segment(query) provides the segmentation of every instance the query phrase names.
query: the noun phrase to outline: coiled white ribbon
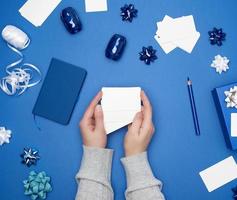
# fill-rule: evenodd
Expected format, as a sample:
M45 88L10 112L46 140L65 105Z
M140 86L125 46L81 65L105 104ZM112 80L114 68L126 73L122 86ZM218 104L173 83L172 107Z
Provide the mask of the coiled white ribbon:
M12 25L8 25L3 29L2 34L2 36L5 41L9 44L17 49L21 50L26 48L30 43L30 40L28 36L23 31L16 27Z
M16 27L11 25L8 25L3 29L2 34L3 39L7 42L8 47L20 56L20 59L6 66L6 70L7 76L2 78L0 82L0 87L6 94L10 95L14 95L18 93L18 95L20 95L28 88L37 85L41 80L41 73L39 69L34 65L29 63L24 63L19 67L16 66L22 63L24 57L23 55L19 50L25 49L28 45L29 45L30 41L29 37L22 31ZM39 75L39 79L35 82L31 82L33 75L34 72L38 74Z

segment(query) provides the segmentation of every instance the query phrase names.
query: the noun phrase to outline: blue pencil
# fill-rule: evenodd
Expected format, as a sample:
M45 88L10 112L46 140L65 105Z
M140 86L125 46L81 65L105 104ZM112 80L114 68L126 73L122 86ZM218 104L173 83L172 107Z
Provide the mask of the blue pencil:
M192 82L189 78L188 76L187 80L187 84L189 95L190 102L192 113L194 124L196 135L200 136L198 135L200 135L200 131L198 118L197 113L195 102L194 95L193 96Z

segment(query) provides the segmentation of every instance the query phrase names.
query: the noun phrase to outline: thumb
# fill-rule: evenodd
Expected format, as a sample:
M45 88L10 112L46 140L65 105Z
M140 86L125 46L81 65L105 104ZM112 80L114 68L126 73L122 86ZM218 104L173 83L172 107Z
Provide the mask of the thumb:
M138 134L140 130L142 123L143 119L142 112L138 112L135 116L131 125L130 129L132 129L132 133L133 132Z
M95 129L100 130L105 130L104 127L103 113L101 105L97 105L95 109L95 114L94 112L95 120Z

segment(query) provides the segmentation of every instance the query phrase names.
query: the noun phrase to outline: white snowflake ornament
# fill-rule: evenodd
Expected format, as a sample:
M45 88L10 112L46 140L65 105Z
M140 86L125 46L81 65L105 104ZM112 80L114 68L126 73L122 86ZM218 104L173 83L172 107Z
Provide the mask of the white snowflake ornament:
M223 56L223 58L221 55L217 55L213 58L215 59L212 61L211 67L216 68L216 73L217 71L220 75L223 71L226 72L229 68L228 63L229 65L229 60L228 58Z
M232 89L231 87L229 91L226 91L224 92L226 96L225 102L227 103L227 108L232 107L230 108L235 108L233 107L237 108L237 86L234 86Z
M9 140L11 136L11 130L6 130L5 127L0 127L0 145L3 145L5 143L9 143L10 141Z

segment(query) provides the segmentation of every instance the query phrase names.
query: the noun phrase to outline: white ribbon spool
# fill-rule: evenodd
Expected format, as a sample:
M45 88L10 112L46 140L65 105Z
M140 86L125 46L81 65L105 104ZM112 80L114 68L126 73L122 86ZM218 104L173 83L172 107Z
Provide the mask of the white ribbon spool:
M30 41L29 37L22 31L18 28L14 26L10 25L8 25L3 29L2 34L3 39L7 42L8 47L15 52L20 56L20 59L6 66L6 72L8 75L0 80L0 88L8 95L14 95L18 93L18 95L21 95L26 89L35 85L39 83L41 79L41 73L39 69L35 66L31 64L27 63L22 64L20 67L16 67L23 61L23 55L19 50L25 49L28 45L29 45ZM40 78L36 81L32 82L31 81L33 77L33 72L37 73L39 77Z
M20 50L24 49L25 48L29 45L30 41L29 37L23 31L16 27L12 25L8 25L3 29L2 34L2 36L5 41L12 46Z

